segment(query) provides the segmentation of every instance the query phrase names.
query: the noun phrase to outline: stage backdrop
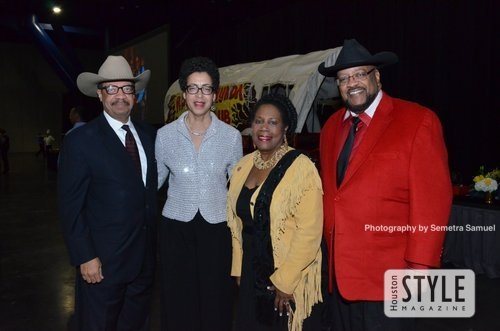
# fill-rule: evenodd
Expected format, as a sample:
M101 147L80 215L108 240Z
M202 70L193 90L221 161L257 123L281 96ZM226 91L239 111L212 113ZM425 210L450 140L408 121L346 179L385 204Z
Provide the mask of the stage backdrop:
M301 132L305 124L308 132L319 132L320 126L316 111L317 105L323 101L338 96L338 91L332 78L326 78L320 74L317 69L320 63L326 61L330 65L334 63L341 48L337 48L313 52L303 55L292 55L258 62L238 64L220 68L220 85L216 98L216 113L218 118L231 125L241 131L249 127L248 118L249 111L260 97L270 92L277 92L288 96L296 108L298 116L297 132ZM170 87L165 95L164 110L164 117L166 122L171 122L186 110L184 99L177 79Z

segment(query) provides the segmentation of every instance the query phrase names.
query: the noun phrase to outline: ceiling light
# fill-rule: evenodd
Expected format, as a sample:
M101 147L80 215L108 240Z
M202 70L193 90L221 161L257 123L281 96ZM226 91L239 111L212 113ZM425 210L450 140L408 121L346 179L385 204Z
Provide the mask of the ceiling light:
M57 6L54 6L52 9L53 13L56 14L60 14L62 11L61 7Z

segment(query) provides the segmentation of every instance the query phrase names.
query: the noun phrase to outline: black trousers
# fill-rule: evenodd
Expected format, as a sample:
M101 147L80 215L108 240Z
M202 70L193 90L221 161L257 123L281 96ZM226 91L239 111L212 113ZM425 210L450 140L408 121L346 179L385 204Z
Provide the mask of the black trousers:
M160 223L160 253L161 275L161 303L162 331L227 331L231 330L232 319L234 282L230 275L231 259L232 253L230 232L226 222L211 224L205 221L199 211L191 222L182 222L165 218Z
M84 281L78 268L77 267L75 293L75 311L74 328L79 331L136 331L148 329L150 310L151 312L152 290L154 281L155 265L155 258L153 254L147 254L147 258L144 262L141 272L134 280L128 283L121 283L117 284L108 282L105 274L102 282L97 284L90 284Z
M348 301L342 298L336 283L334 279L334 287L333 292L328 299L328 304L330 308L330 318L332 322L331 330L338 331L410 331L415 330L415 318L389 318L384 313L384 301Z

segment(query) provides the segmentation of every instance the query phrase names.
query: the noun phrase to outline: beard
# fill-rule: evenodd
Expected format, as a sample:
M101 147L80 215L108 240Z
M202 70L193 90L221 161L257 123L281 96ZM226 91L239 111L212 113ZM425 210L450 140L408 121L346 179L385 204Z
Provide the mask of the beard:
M378 93L378 91L377 91L373 94L368 94L367 97L366 101L362 104L356 105L352 105L348 100L344 100L347 108L348 109L356 114L359 114L363 112L372 104L376 97Z

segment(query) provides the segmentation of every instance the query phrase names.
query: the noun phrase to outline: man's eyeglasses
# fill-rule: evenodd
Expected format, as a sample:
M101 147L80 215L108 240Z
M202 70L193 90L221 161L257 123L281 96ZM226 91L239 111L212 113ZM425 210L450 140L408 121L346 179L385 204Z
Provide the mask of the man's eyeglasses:
M103 86L97 87L101 90L105 90L107 94L112 95L117 94L120 89L122 90L124 94L134 94L135 92L135 86L133 85L127 85L119 87L120 86L112 85L105 85L107 86Z
M359 71L355 73L352 75L341 76L336 78L337 85L342 86L346 86L349 81L351 77L356 82L358 82L363 81L367 79L368 75L372 73L376 68L374 68L368 71Z
M212 86L208 85L196 86L198 85L188 85L186 89L186 92L193 95L196 94L201 90L202 94L207 95L209 95L213 93L214 89Z

